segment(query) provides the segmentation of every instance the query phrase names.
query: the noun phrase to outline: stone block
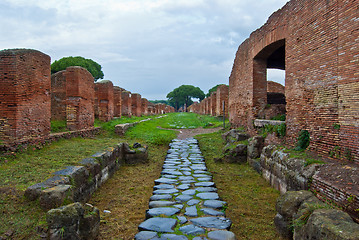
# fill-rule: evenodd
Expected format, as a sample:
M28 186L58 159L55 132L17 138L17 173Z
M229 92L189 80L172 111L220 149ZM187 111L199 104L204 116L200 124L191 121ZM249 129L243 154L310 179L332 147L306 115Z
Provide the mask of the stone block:
M47 210L61 206L65 201L72 201L73 197L73 187L70 185L57 185L57 186L49 188L42 190L39 200L40 205L42 208Z
M89 173L85 166L68 166L67 168L53 173L54 175L67 176L70 178L71 184L75 186L75 187L79 187L87 183L89 177Z
M42 190L48 189L49 188L54 187L58 185L66 185L70 184L70 180L68 177L62 176L55 176L48 179L43 182L35 184L29 187L25 190L24 196L30 200L32 201L37 199L41 194Z

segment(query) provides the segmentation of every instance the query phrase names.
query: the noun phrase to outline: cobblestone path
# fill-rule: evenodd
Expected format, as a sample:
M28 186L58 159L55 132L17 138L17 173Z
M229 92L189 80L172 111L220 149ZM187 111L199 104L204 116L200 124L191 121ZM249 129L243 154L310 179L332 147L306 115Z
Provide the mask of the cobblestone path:
M175 139L170 145L160 178L155 181L154 191L149 203L149 210L146 211L146 220L139 225L139 232L135 237L136 240L159 239L168 240L184 240L188 239L201 240L207 239L230 240L235 240L234 234L229 231L232 222L226 217L224 211L226 206L226 202L220 200L211 175L207 170L204 159L198 146L197 140L193 138L183 140Z

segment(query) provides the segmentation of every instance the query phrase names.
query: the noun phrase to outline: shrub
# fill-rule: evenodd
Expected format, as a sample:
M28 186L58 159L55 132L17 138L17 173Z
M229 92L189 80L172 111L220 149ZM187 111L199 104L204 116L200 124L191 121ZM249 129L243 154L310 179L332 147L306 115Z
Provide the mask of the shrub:
M301 130L297 139L298 140L297 144L295 148L295 150L300 151L300 150L304 150L309 146L310 140L310 135L308 131L306 130Z

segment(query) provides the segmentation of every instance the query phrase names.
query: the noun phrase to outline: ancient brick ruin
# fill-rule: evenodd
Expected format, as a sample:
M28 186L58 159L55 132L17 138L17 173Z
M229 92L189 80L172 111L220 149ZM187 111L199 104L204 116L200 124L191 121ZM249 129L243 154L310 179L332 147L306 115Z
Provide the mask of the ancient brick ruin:
M217 95L216 101L217 99L216 108L216 116L223 116L223 103L224 105L225 113L225 117L228 117L228 97L229 89L227 85L221 85L217 87Z
M67 128L72 131L90 128L92 128L94 124L94 78L87 70L81 67L69 67L65 70L56 73L51 76L51 120L65 120L67 124Z
M0 111L1 115L0 122L0 144L3 150L14 150L19 143L24 145L42 143L46 141L50 142L61 137L82 136L90 135L98 131L94 126L95 116L104 121L108 121L116 117L135 115L161 114L174 111L173 107L157 106L151 103L146 99L141 99L141 94L132 94L124 89L113 85L111 81L102 81L95 84L93 76L85 69L81 67L69 67L65 70L56 73L51 76L50 57L36 50L21 49L0 50ZM50 134L51 120L66 121L67 128L71 131L67 134Z
M122 91L125 90L117 86L114 86L114 117L121 117L122 115Z
M137 93L132 93L131 96L131 111L133 116L141 116L142 112L142 106L141 95Z
M0 51L0 113L0 140L5 143L19 142L48 135L50 132L51 104L50 57L36 50L18 49Z
M95 117L102 121L109 121L113 118L114 114L114 93L113 84L111 81L107 80L102 80L104 81L96 82L95 85Z
M267 85L266 68L285 69L285 77L286 121L287 129L286 142L291 145L295 144L298 133L302 130L309 130L311 141L310 148L321 155L329 156L331 152L337 152L340 157L359 162L359 127L358 120L359 110L358 106L359 98L357 69L359 58L359 48L357 40L359 36L358 26L357 22L359 2L355 1L328 1L292 0L269 18L266 24L252 33L250 37L239 46L229 81L229 100L230 122L235 126L245 126L250 132L254 132L252 123L255 118L263 118L263 110L267 104Z

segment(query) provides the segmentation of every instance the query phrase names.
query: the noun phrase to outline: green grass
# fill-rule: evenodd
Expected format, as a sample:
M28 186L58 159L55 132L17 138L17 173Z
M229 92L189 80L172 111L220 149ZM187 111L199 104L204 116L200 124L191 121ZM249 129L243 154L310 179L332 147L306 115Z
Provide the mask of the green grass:
M205 115L200 115L193 113L172 113L170 114L166 114L168 115L166 118L161 121L161 127L166 128L179 129L183 128L187 128L210 127L218 127L223 125L223 120L219 118L209 116ZM228 120L226 120L226 125L228 125Z
M308 153L303 150L289 149L285 147L281 146L277 148L280 149L284 151L284 152L289 154L289 158L293 158L302 159L306 161L305 166L309 166L309 165L317 163L318 164L325 164L325 162L320 159L311 157Z
M199 141L201 150L206 160L207 167L213 174L214 178L220 197L229 204L225 215L232 220L232 225L231 229L236 235L237 239L281 239L276 231L273 223L273 219L276 213L275 208L276 199L279 197L279 192L271 188L269 184L256 172L247 164L237 164L217 163L213 159L219 157L225 144L221 136L221 132L214 133L196 136Z
M63 120L52 120L51 123L51 132L53 133L64 132L68 131L67 126L66 120L62 121Z

